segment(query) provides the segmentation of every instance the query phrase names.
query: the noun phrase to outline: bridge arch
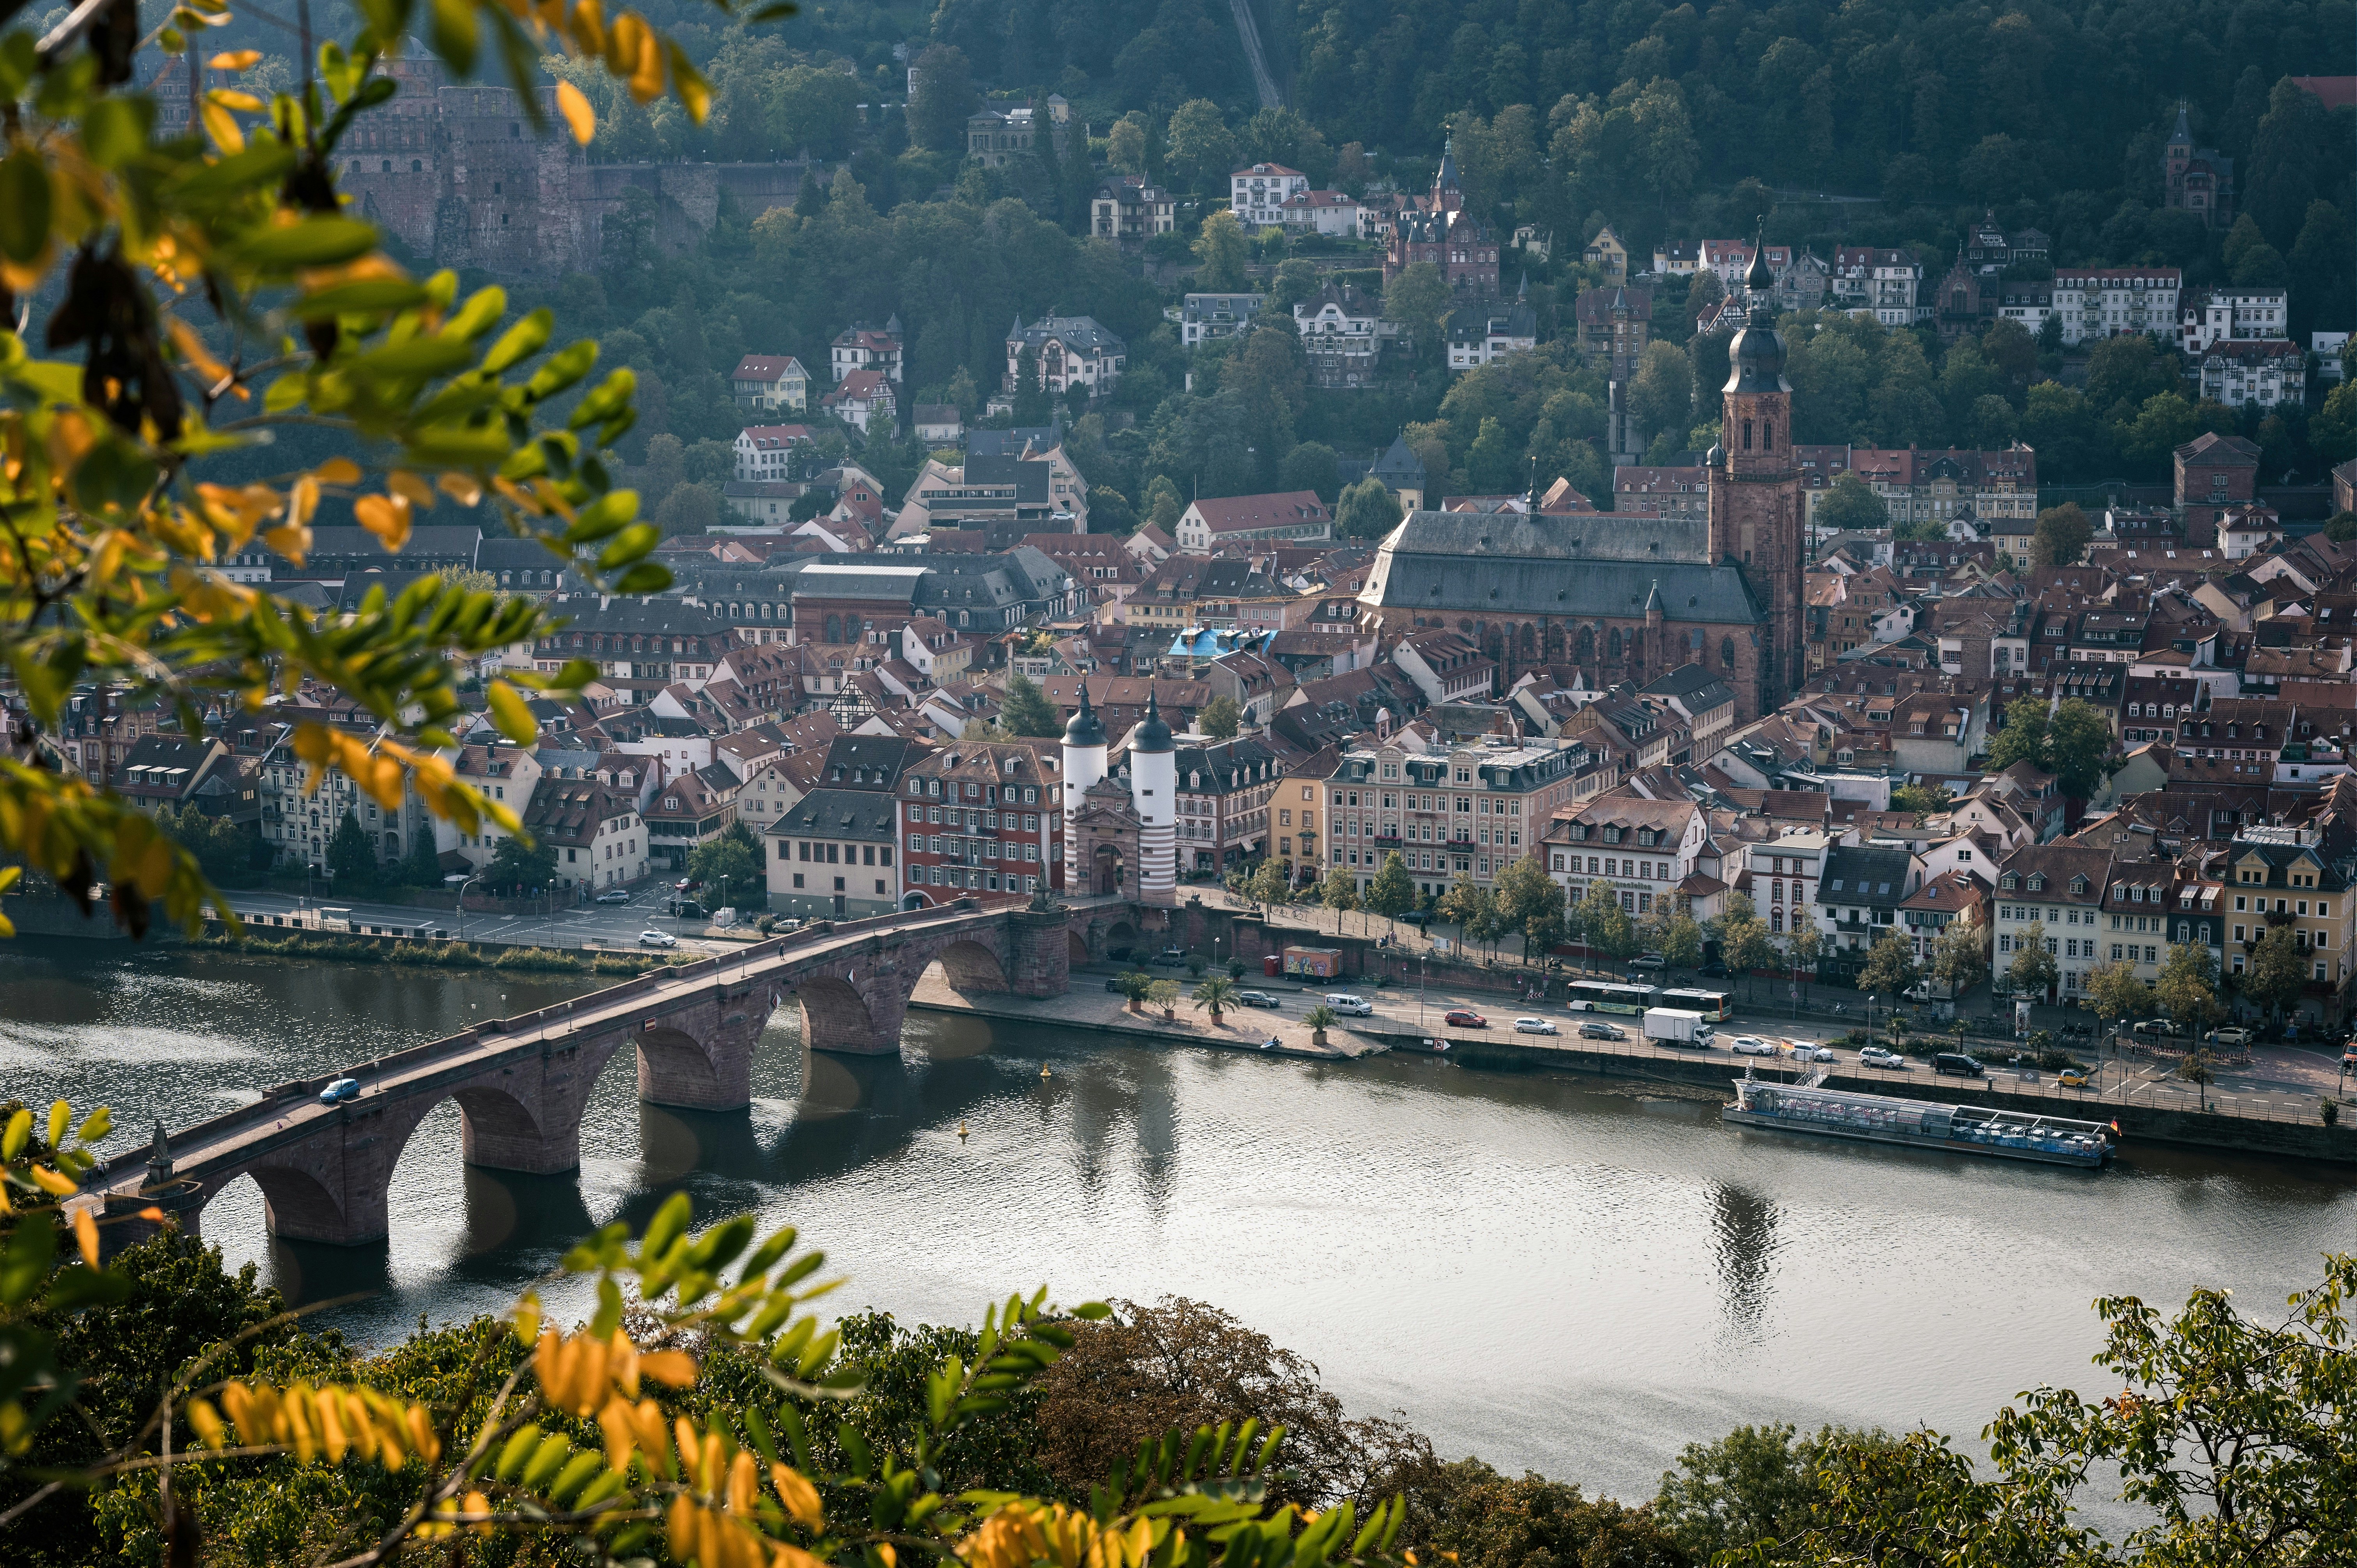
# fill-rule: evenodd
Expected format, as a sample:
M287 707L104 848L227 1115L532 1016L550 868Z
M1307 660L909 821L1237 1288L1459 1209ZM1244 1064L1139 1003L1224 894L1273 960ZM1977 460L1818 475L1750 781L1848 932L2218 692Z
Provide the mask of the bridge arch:
M352 1219L334 1191L311 1171L288 1164L266 1163L247 1166L205 1194L209 1199L241 1175L251 1177L263 1193L266 1226L271 1236L282 1240L347 1243L354 1239ZM381 1220L376 1234L383 1234Z
M802 1007L803 1040L810 1049L876 1054L876 1026L867 1000L848 980L823 972L802 978L794 993Z
M679 1028L660 1025L640 1029L634 1036L637 1051L640 1099L647 1103L700 1108L713 1104L724 1088L717 1064L705 1043Z
M998 953L969 938L949 943L938 959L950 987L962 993L980 992L1006 992L1011 988Z

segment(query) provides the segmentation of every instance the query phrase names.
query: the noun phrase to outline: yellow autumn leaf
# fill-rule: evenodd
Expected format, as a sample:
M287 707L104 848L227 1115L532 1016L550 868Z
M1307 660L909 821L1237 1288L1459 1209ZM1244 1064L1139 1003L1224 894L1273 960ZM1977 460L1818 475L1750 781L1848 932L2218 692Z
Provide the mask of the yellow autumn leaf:
M416 507L430 510L436 502L432 489L418 475L408 471L396 469L388 474L386 482L389 489Z
M81 1258L88 1268L96 1269L99 1265L99 1239L96 1226L90 1208L86 1207L75 1209L71 1221L72 1229Z
M230 377L230 369L209 350L201 337L190 324L177 317L167 317L167 329L182 359L194 368L209 385L217 385Z
M209 100L230 111L241 113L259 113L264 107L263 100L253 94L231 89L214 89L208 91L207 96Z
M227 110L209 98L200 104L200 114L207 132L224 155L234 155L243 151L246 144L243 133Z
M355 514L361 524L378 539L388 552L397 553L405 546L411 533L410 503L404 497L371 495L361 499L355 505Z
M586 145L593 139L596 128L596 119L594 110L584 94L569 81L560 80L556 88L557 106L577 144Z
M350 485L360 482L363 473L357 464L343 456L335 456L317 466L313 474L319 483L328 485Z
M253 49L219 52L207 62L210 69L227 71L242 71L250 69L263 59L261 51Z
M461 473L448 472L437 477L436 487L464 506L471 507L479 505L483 494L482 484L471 476Z

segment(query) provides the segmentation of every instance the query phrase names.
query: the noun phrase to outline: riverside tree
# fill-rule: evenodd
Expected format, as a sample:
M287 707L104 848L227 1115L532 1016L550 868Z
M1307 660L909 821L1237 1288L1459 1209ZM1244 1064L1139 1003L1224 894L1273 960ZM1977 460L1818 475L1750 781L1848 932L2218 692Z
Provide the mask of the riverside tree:
M2172 944L2167 950L2153 989L2159 1004L2172 1020L2190 1025L2197 1034L2205 1032L2217 1022L2223 1011L2217 995L2217 964L2206 944L2198 941Z
M1633 923L1621 906L1619 894L1609 882L1599 879L1591 882L1577 910L1577 935L1591 949L1615 960L1625 959L1638 950Z
M2107 1029L2122 1020L2136 1017L2150 1010L2154 998L2154 988L2136 975L2132 966L2123 963L2104 963L2088 972L2085 984L2088 1000Z
M1966 993L1987 978L1989 972L1988 932L1978 919L1976 908L1968 907L1934 939L1932 972L1949 987L1951 997L1961 1000Z
M2018 997L2043 1000L2048 991L2059 982L2060 972L2041 922L2035 922L2015 934L2015 953L2006 972L2009 989Z
M1857 987L1859 991L1880 996L1888 1004L1914 984L1918 977L1918 969L1908 940L1894 930L1877 940L1868 950L1867 957L1857 976Z
M1387 852L1380 868L1366 888L1365 905L1368 909L1392 922L1415 907L1417 896L1414 883L1405 867L1402 853Z
M2243 993L2269 1015L2277 1015L2297 1004L2309 976L2309 952L2298 945L2294 926L2266 926L2251 953L2242 982Z

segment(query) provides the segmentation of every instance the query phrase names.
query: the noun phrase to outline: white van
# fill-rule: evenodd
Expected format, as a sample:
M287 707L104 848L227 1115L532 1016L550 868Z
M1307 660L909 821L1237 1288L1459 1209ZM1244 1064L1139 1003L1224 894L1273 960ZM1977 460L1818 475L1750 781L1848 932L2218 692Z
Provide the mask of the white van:
M1370 1003L1360 995L1346 993L1327 993L1324 998L1325 1004L1340 1015L1371 1016L1374 1010Z

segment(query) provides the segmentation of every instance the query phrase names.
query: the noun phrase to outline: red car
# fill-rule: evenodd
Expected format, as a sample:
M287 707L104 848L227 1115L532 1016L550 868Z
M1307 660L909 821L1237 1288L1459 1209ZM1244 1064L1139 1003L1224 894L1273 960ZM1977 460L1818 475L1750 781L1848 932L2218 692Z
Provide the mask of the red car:
M1488 1020L1478 1013L1466 1009L1454 1009L1447 1013L1444 1020L1447 1025L1453 1026L1475 1028L1486 1028Z

